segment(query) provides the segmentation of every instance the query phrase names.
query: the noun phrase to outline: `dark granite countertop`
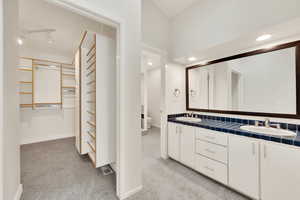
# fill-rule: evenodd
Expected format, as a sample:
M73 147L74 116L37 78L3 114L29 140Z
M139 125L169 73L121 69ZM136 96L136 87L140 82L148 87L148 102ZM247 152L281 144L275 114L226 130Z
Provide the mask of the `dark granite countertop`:
M294 130L290 130L297 133L297 136L293 137L289 137L271 136L249 131L242 130L240 127L244 125L252 125L252 120L240 121L241 123L237 122L233 122L220 120L210 119L205 119L201 118L202 122L189 122L178 120L174 117L170 117L169 116L168 121L185 125L193 126L208 129L225 133L244 136L259 139L276 142L279 143L283 143L288 145L299 146L300 148L300 133L298 129Z

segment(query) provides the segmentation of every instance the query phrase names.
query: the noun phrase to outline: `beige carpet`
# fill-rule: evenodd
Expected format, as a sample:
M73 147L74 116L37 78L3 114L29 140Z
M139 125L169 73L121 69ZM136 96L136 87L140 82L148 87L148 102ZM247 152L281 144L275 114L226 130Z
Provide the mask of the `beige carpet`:
M74 138L21 146L21 160L22 182L24 186L23 200L116 200L115 191L115 175L103 176L100 170L94 169L87 157L82 157L77 154L74 144ZM159 129L152 128L142 137L143 149L143 190L127 200L248 200L246 198L229 189L174 161L170 160L164 160L160 158L160 140Z

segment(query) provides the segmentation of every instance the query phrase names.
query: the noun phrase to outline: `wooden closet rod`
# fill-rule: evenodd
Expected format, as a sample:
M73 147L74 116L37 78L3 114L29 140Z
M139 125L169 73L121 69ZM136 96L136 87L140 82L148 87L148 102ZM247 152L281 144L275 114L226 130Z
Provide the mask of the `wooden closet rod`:
M32 81L19 81L20 84L32 84Z
M32 69L20 68L17 69L20 71L32 71Z
M65 63L54 61L47 60L43 59L39 59L28 57L19 57L23 59L28 59L34 61L32 62L36 61L43 62L47 62L62 65L60 64L64 65L73 66L73 64Z

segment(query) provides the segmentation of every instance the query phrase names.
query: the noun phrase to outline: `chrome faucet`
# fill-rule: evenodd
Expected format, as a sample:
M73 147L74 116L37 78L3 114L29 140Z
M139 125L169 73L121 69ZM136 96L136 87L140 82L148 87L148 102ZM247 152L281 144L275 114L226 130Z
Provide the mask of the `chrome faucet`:
M270 119L266 118L264 123L265 125L265 127L269 128L270 126L270 122L271 124Z
M264 122L265 123L260 123L259 121L255 121L255 126L264 126L268 128L272 127L280 129L281 127L279 123L277 124L272 124L270 120L271 119L266 118Z
M193 114L195 113L191 112L189 114L188 112L188 117L193 117L195 115Z

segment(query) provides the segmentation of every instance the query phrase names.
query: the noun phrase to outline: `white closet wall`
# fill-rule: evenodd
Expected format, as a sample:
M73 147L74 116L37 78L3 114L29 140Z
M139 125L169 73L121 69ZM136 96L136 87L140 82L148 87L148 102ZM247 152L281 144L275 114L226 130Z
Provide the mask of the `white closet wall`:
M52 65L58 65L59 69L54 67L49 70L47 66L35 67L34 76L32 70L33 63L48 63L46 62L42 62L38 59L44 59L48 57L47 56L41 57L33 59L25 59L21 58L18 67L19 80L20 106L20 124L21 144L26 144L70 137L74 136L74 94L65 92L60 88L67 84L74 87L74 77L69 80L65 81L65 78L61 77L60 64L55 63L49 64ZM62 72L74 73L73 67L69 65L62 65ZM56 104L44 104L42 103L58 103ZM65 98L67 94L69 97Z

